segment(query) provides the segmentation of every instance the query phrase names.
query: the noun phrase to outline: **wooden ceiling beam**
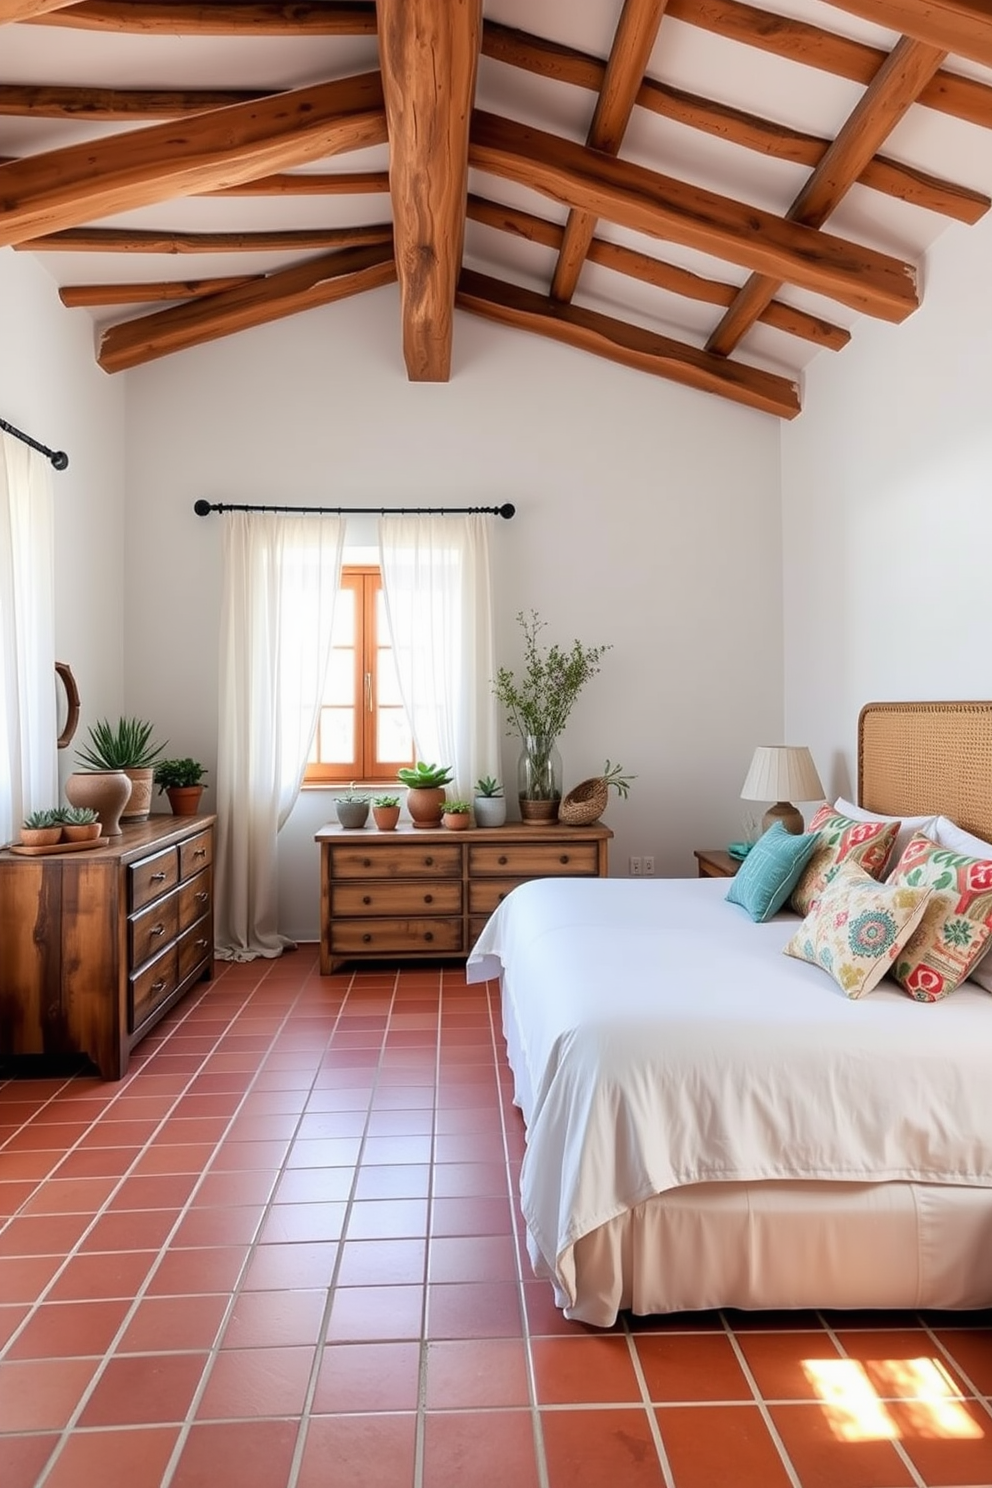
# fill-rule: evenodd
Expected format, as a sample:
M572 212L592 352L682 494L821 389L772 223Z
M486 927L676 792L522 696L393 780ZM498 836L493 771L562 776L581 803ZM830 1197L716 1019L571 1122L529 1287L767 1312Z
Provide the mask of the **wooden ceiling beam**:
M66 118L105 121L180 117L234 104L249 102L267 95L256 90L175 90L117 89L79 86L47 86L0 84L0 116L19 117Z
M801 410L797 384L789 379L719 357L657 333L572 304L566 304L473 271L462 271L456 301L458 307L498 323L537 334L640 371L659 376L789 420Z
M987 0L929 0L923 5L917 0L829 0L835 7L867 20L921 40L946 51L956 53L988 66L992 66L992 17Z
M272 273L215 294L110 327L101 338L97 359L103 370L114 372L138 366L150 360L393 282L396 276L391 247L387 246L346 250Z
M262 177L234 186L196 193L207 196L285 196L389 194L389 171L376 171L331 173L298 171Z
M478 110L473 119L469 156L471 165L573 206L578 206L620 226L714 255L835 299L860 312L899 322L918 307L915 267L896 258L786 220L753 206L624 161L613 159L557 136Z
M730 306L737 291L737 286L704 277L640 252L594 237L589 248L588 261L683 297L716 305ZM500 231L538 243L557 251L560 247L563 231L561 226L538 216L469 194L467 214L470 219ZM758 317L765 324L832 350L842 350L850 341L850 332L828 321L774 299Z
M33 252L75 252L172 254L298 252L302 250L371 246L392 242L392 225L388 223L354 228L296 229L244 232L182 232L129 229L76 228L16 243L15 249Z
M467 190L469 133L482 28L482 0L377 0L379 45L390 149L390 178L396 265L401 297L403 353L411 381L447 381L450 375L455 291L462 258Z
M246 35L255 36L356 35L375 36L376 30L374 0L319 0L315 3L301 3L297 0L227 0L142 0L139 5L130 0L88 0L57 8L37 6L34 23L66 26L78 29L182 35Z
M941 65L946 52L905 36L897 43L789 209L788 219L818 229L842 200L876 150L910 108L918 94ZM780 287L781 280L772 275L752 274L707 342L707 350L726 356L735 348Z
M148 282L70 285L60 287L58 292L61 302L68 308L96 307L125 304L141 304L159 301L178 301L213 294L265 276L259 275Z
M757 8L738 0L669 0L669 15L722 36L866 85L868 85L888 54L883 49L845 38L817 26ZM920 95L917 103L983 127L992 127L992 87L955 73L940 69Z
M231 185L329 155L384 142L386 136L380 74L370 73L215 110L185 120L126 130L113 136L31 156L0 167L0 245L13 244L109 215L201 190Z
M614 156L618 154L659 29L667 0L625 0L622 9L587 138L587 146ZM572 208L569 213L552 281L551 296L563 302L570 301L575 292L583 265L595 232L596 218L593 214Z
M830 141L645 77L637 98L637 105L682 124L759 153L814 167L829 147ZM597 58L491 22L484 23L483 53L491 58L578 87L599 91L606 65ZM858 184L970 224L978 221L991 204L988 196L877 155L866 167Z

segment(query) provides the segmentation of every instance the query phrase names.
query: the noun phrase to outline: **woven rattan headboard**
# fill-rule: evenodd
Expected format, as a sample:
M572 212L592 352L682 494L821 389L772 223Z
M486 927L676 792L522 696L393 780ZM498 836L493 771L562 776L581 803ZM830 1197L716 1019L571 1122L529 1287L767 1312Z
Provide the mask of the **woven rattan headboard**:
M992 702L929 702L869 703L861 710L858 729L858 799L863 808L891 816L941 814L987 841L992 841Z

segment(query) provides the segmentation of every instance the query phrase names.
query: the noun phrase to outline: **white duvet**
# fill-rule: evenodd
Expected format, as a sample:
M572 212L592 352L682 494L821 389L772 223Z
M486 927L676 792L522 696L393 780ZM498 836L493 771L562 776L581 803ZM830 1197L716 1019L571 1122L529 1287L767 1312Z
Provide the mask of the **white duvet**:
M760 925L725 900L726 880L545 879L514 889L489 920L468 961L469 981L502 978L505 1030L528 1139L521 1179L522 1210L538 1251L567 1294L573 1292L571 1249L579 1238L655 1194L688 1183L769 1179L896 1180L986 1186L992 1183L992 995L969 982L939 1004L918 1004L889 980L862 1000L850 1001L824 971L781 954L799 920L787 913Z

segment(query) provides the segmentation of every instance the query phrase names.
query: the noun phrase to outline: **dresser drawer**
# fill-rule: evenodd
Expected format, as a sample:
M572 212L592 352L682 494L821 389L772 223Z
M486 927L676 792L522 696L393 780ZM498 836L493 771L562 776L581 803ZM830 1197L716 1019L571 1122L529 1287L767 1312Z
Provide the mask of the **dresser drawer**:
M183 880L187 880L212 863L213 832L209 829L199 833L180 844L180 875Z
M153 902L130 919L129 928L131 948L130 963L132 968L137 968L150 958L156 955L176 937L179 931L179 897L176 891Z
M129 1028L132 1033L174 992L179 983L177 945L173 944L129 979Z
M182 935L178 943L178 979L181 983L199 966L212 957L213 949L210 937L210 916L204 916L199 922L189 927Z
M342 916L383 915L458 915L462 909L462 883L443 879L437 882L403 882L335 883L331 890L332 913Z
M489 916L513 889L528 880L522 878L512 879L507 878L491 880L481 879L469 881L469 912L474 915Z
M533 843L517 842L504 845L482 844L471 846L469 850L470 877L501 876L505 875L526 878L548 876L595 875L598 871L598 851L596 842L582 841L575 843Z
M417 844L414 848L386 846L365 848L350 846L331 847L331 875L336 879L452 878L461 879L461 852L459 846Z
M398 954L418 951L437 954L460 952L463 948L462 918L437 918L333 920L331 924L331 948L337 955L361 953L366 956Z
M206 913L211 903L212 891L211 874L205 870L181 885L178 892L179 906L179 929L184 930Z
M128 867L129 887L129 903L132 910L138 910L179 882L179 856L177 847L173 846L132 864Z

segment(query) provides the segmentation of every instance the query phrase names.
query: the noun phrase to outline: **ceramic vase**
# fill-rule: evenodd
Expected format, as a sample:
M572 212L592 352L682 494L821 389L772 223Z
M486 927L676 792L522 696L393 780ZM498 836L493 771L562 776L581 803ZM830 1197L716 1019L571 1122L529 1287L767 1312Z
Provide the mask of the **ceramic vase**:
M498 827L505 824L507 809L505 796L475 796L473 806L476 824L478 828L491 827Z
M141 768L125 768L123 772L130 782L129 797L119 819L124 823L148 821L151 810L154 770L151 766Z
M121 834L121 814L131 795L131 782L125 772L119 771L78 771L69 775L65 783L64 793L70 805L90 807L97 811L103 835L114 836Z

